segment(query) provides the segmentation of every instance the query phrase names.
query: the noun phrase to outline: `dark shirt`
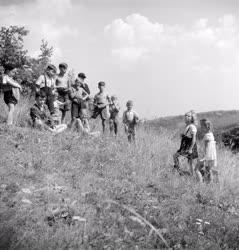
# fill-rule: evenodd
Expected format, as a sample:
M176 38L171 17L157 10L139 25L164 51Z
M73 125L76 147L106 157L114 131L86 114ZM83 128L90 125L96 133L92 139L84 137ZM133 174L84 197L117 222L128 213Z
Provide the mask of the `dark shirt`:
M90 96L90 91L89 87L87 83L83 83L81 86L81 88L83 88Z
M47 125L51 127L53 126L53 121L51 117L48 113L48 109L46 105L44 104L43 108L41 110L40 108L36 103L31 107L30 111L30 115L33 122L33 125L35 125L35 123L36 119L40 119L41 120Z

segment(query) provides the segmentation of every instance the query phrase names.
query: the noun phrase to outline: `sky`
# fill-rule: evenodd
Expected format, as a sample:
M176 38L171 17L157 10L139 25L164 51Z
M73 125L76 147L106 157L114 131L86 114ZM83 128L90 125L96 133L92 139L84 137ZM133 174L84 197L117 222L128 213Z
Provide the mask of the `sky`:
M25 46L31 56L38 56L41 40L45 39L54 49L53 63L57 65L61 62L66 62L75 73L84 72L93 94L97 92L97 82L105 81L108 94L117 94L123 109L127 100L133 100L136 110L142 118L152 118L171 115L182 114L192 109L198 112L214 110L220 110L239 109L239 0L91 0L0 0L0 26L14 25L25 26L30 32L25 41Z

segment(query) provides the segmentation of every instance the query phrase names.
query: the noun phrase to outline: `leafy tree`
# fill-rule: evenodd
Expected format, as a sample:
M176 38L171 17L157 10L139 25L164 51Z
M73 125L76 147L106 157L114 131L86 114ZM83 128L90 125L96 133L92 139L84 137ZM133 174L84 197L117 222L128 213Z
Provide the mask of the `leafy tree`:
M0 32L0 65L4 67L9 64L10 64L15 67L20 67L26 63L26 60L27 50L24 50L24 46L23 43L24 37L30 32L24 28L26 27L11 26L9 27L1 27Z

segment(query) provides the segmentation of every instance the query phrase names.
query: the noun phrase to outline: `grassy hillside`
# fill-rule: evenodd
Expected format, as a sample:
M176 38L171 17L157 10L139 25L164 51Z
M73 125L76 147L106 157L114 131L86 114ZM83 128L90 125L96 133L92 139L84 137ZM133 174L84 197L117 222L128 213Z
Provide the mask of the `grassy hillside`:
M179 144L177 131L173 132L163 128L158 129L157 133L147 128L141 128L138 132L137 145L129 145L122 133L117 140L109 136L97 138L82 137L75 133L67 132L58 135L54 135L22 127L14 127L10 128L0 125L0 174L1 178L0 187L0 249L170 249L239 249L239 191L238 187L239 175L237 164L239 158L223 148L219 149L219 182L208 185L204 184L200 185L192 177L182 176L172 172L172 163L171 156ZM23 102L18 112L18 125L27 124L27 102ZM197 219L201 219L201 225L196 224ZM182 161L183 168L188 166Z
M231 127L238 126L239 126L239 110L232 110L230 111L214 111L208 112L198 113L198 118L199 120L205 118L209 119L213 123L215 131L220 131ZM181 116L164 117L153 120L149 122L151 126L155 128L162 127L169 129L171 129L180 128L184 126L184 115L179 115Z

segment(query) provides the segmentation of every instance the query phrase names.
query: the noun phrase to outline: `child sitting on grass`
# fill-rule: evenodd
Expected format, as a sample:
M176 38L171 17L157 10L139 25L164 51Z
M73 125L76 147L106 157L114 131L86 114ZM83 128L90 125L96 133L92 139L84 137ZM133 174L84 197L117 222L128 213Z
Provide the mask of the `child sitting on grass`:
M193 111L191 111L185 114L185 122L186 126L183 134L181 134L181 142L180 149L175 153L173 157L174 161L174 169L178 170L181 175L181 173L179 163L179 157L182 156L187 158L190 168L191 175L194 175L194 160L198 158L198 153L196 141L197 130L196 123L197 119L196 117L196 113Z
M113 95L112 97L111 95L111 101L109 106L110 118L109 117L110 132L112 135L113 131L116 137L117 136L119 123L119 116L120 106L117 99L117 96Z
M32 108L30 110L30 115L33 123L33 127L42 130L47 130L55 133L59 133L63 131L67 128L67 124L55 125L53 120L49 113L48 109L45 103L46 101L46 96L45 92L41 91L36 93L36 101Z
M105 122L108 118L109 120L109 105L110 99L109 95L105 92L105 82L102 82L102 81L98 83L99 92L95 95L94 100L94 109L92 117L94 119L96 119L99 114L102 122L103 134L105 131Z
M203 138L204 146L204 157L200 161L197 168L196 169L196 173L198 178L201 183L203 182L203 178L202 173L202 171L206 178L208 176L209 183L213 181L213 176L212 171L217 165L217 161L216 144L212 130L213 130L211 121L205 119L204 122L203 130L205 131L205 134Z
M127 109L123 114L123 122L125 130L125 132L127 135L128 141L131 142L135 142L136 130L136 125L137 125L139 121L139 117L137 113L133 110L133 101L129 100L126 104Z

